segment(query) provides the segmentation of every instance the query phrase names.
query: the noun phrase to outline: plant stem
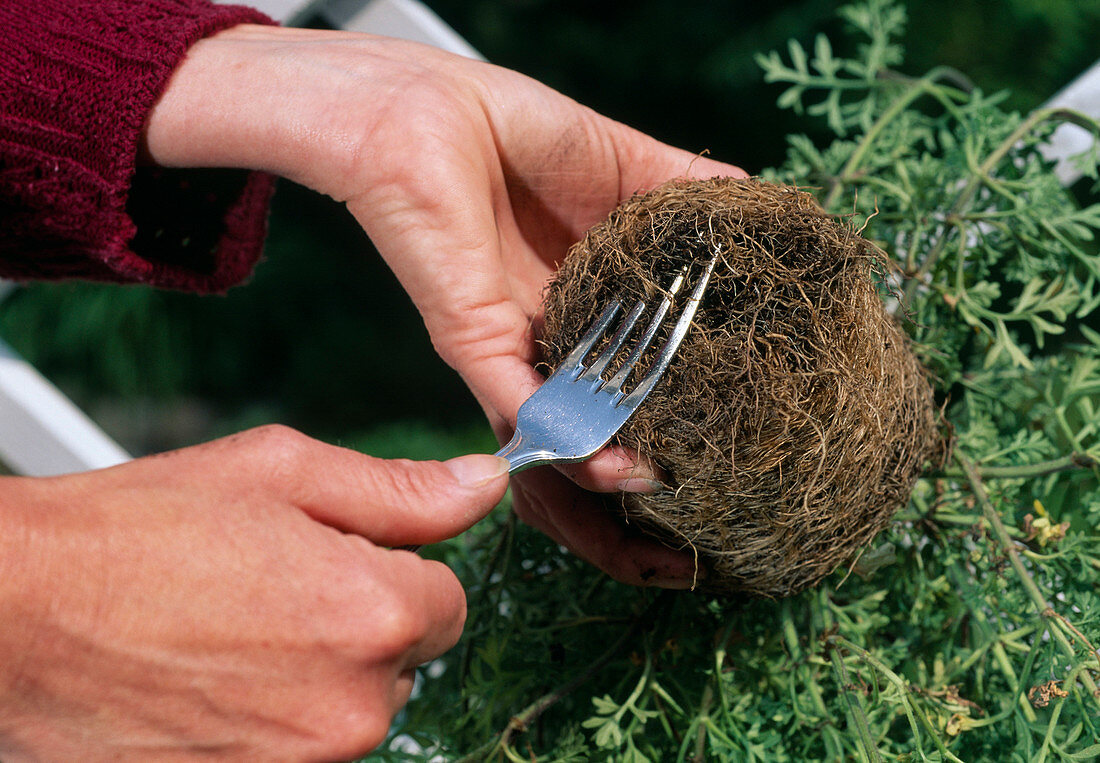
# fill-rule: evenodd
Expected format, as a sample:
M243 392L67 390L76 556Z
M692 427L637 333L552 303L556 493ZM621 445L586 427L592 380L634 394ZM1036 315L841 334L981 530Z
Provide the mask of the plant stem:
M1025 590L1041 616L1050 619L1052 615L1056 614L1023 564L1022 560L999 515L988 496L980 477L973 463L960 454L956 454L956 459L967 475L973 492L982 507L984 516L992 527L999 542L1006 553ZM1063 654L1071 658L1076 656L1075 649L1061 628L1055 627L1049 629ZM1100 707L1100 691L1089 673L1084 671L1080 679L1096 701L1097 706Z
M828 720L830 716L822 695L821 687L810 673L809 667L805 663L791 609L790 599L784 599L782 606L782 623L784 638L795 669L801 682L805 686L812 701L813 707L824 724L823 730L827 751L831 759L842 759L844 755L842 742L836 729Z
M707 721L709 714L710 707L713 701L713 689L709 682L705 687L701 701L699 714L700 720L696 736L694 754L692 759L693 763L702 763L705 761Z
M1044 616L1055 619L1061 627L1065 628L1085 646L1089 653L1093 655L1100 661L1100 652L1079 629L1075 626L1064 616L1052 609L1049 609L1044 612Z
M472 608L476 610L481 608L486 599L490 594L492 576L503 557L505 571L507 568L515 530L516 515L510 511L507 520L503 523L503 527L481 579L477 602ZM474 639L468 635L462 649L459 665L459 684L464 686L469 673L472 659ZM468 698L464 696L461 703L463 716L467 713L469 703Z
M1088 453L1076 452L1059 458L1032 464L999 466L995 465L983 466L973 465L979 479L1032 479L1064 471L1095 468L1100 467L1100 460ZM930 472L923 476L930 478L965 478L969 475L962 469L957 470L946 470L939 472Z
M1057 723L1067 697L1063 696L1058 699L1050 718L1044 738L1042 746L1036 759L1036 763L1044 763L1047 757L1048 750L1052 745L1054 732L1057 727ZM1066 685L1071 687L1075 685L1078 679L1078 674L1083 672L1083 665L1078 665L1074 669L1067 677L1065 681Z
M484 745L460 759L457 763L478 763L489 759L493 752L506 753L512 736L517 732L525 731L536 719L562 699L578 688L600 671L627 644L633 641L646 625L652 621L654 612L670 600L671 591L663 591L640 613L634 619L629 628L625 629L611 646L588 665L570 681L539 698L513 717L495 741L491 740Z
M1024 137L1044 121L1064 121L1097 132L1100 127L1097 122L1082 113L1062 108L1047 108L1034 111L999 145L989 154L960 192L945 218L945 222L956 228L961 224L960 216L966 211L979 187L989 181L991 172ZM909 280L904 291L906 304L910 304L918 286L931 271L942 255L948 241L948 230L946 225L944 233L929 252L916 275Z
M1014 670L1002 643L999 641L994 643L990 650L998 667L1008 680L1020 706L1025 719L1030 722L1035 722L1037 717L1020 685L1019 679Z
M921 78L917 80L897 98L889 106L866 132L842 169L834 184L827 195L823 204L826 210L831 210L845 183L850 182L853 175L883 129L917 99L931 90L937 80L948 76L953 71L946 67L937 67Z
M959 99L965 99L974 89L974 83L963 72L948 66L938 66L925 77L935 74L935 80L952 83L941 88L946 92ZM880 80L891 81L897 81L909 84L919 81L919 78L892 70L883 70L878 76Z
M848 704L850 717L857 729L863 748L865 759L871 763L882 763L882 759L874 742L871 735L862 699L855 690L847 670L843 657L839 654L837 649L831 649L828 654L838 681L839 686Z
M921 516L899 515L898 519L913 521L923 520L938 525L948 525L966 527L972 527L981 523L983 517L976 515L970 515L950 514L938 511L933 514ZM1015 527L1006 528L1011 536L1023 539L1026 535Z
M851 652L879 672L898 689L904 699L904 708L916 737L915 742L923 759L924 754L921 748L918 730L916 726L917 718L932 738L942 757L955 763L964 763L948 750L931 722L913 700L908 683L868 651L837 635L827 637L827 641L834 646L841 647Z

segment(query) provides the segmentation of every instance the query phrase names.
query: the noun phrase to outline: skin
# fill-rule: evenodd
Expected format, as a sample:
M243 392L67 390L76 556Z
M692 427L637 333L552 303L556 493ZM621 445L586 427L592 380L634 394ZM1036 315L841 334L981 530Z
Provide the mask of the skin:
M46 479L2 478L0 489L0 601L7 625L0 632L0 759L155 759L326 760L354 758L380 744L392 718L409 697L413 667L444 653L460 636L465 614L464 592L449 569L391 546L435 542L462 532L490 511L506 491L506 462L491 456L471 455L444 463L384 461L319 443L288 429L271 427L97 472ZM541 290L570 244L630 194L676 176L741 175L742 170L666 146L511 71L396 40L347 33L238 26L194 45L149 117L142 149L146 160L173 167L214 166L268 170L341 200L363 226L420 310L437 351L467 381L501 439L509 438L519 406L543 379L534 369ZM687 587L697 572L691 558L634 535L604 510L591 491L652 490L655 470L628 451L611 448L581 466L530 470L512 482L519 516L625 583Z
M382 742L391 719L409 697L414 667L447 651L458 640L466 614L461 584L445 566L387 546L434 542L461 532L493 508L507 488L506 461L480 454L446 462L385 461L320 443L284 427L266 427L192 448L137 460L108 470L48 479L5 478L2 494L5 531L0 545L0 590L5 616L0 635L0 756L4 760L328 760L352 758Z

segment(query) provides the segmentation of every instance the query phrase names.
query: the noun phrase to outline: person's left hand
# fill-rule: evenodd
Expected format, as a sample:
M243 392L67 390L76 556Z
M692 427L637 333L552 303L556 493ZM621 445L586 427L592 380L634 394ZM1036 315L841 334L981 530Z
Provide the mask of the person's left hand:
M679 176L745 175L743 170L669 147L596 113L518 73L411 43L356 34L243 26L196 44L153 114L146 136L153 160L171 166L233 166L270 170L346 202L419 308L438 352L468 383L501 438L510 436L520 404L541 384L535 338L543 289L571 243L633 193ZM514 480L519 516L625 583L689 586L697 573L693 558L636 535L601 508L598 498L580 490L551 469L535 469ZM577 485L596 492L652 490L654 470L630 452L612 447L585 463L561 470Z

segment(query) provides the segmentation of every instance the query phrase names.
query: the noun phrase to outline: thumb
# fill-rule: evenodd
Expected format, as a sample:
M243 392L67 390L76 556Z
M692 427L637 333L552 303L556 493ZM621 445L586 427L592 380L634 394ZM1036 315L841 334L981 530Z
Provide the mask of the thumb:
M345 483L339 488L331 484L315 496L304 496L297 504L314 519L339 529L359 534L380 545L391 546L433 543L458 535L488 514L502 499L508 484L508 461L495 456L479 454L468 455L441 462L435 461L385 460L345 451L356 463L347 465Z
M341 530L356 533L382 546L431 543L456 535L479 521L501 500L507 488L508 461L495 456L478 454L464 456L444 462L378 459L353 450L323 443L286 427L265 426L178 452L175 457L201 459L207 481L223 481L245 489L260 489L269 496L299 508L315 520Z
M609 133L618 147L617 154L635 159L618 167L621 174L620 194L623 199L640 190L649 189L672 178L706 179L717 176L726 176L736 178L747 178L750 174L740 167L710 158L708 152L694 153L670 146L631 128L622 127Z
M691 179L706 179L719 176L739 178L748 178L750 174L740 167L713 159L704 154L695 154L690 160L686 169L682 171L682 176Z

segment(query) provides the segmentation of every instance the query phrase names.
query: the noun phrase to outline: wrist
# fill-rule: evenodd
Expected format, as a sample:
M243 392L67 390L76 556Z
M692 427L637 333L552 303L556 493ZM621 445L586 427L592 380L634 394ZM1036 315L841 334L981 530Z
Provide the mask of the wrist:
M143 134L143 150L148 161L165 167L222 167L272 170L282 151L285 138L271 106L260 102L273 98L269 81L271 64L266 60L266 41L275 42L281 29L241 24L196 42L176 69L148 117Z

